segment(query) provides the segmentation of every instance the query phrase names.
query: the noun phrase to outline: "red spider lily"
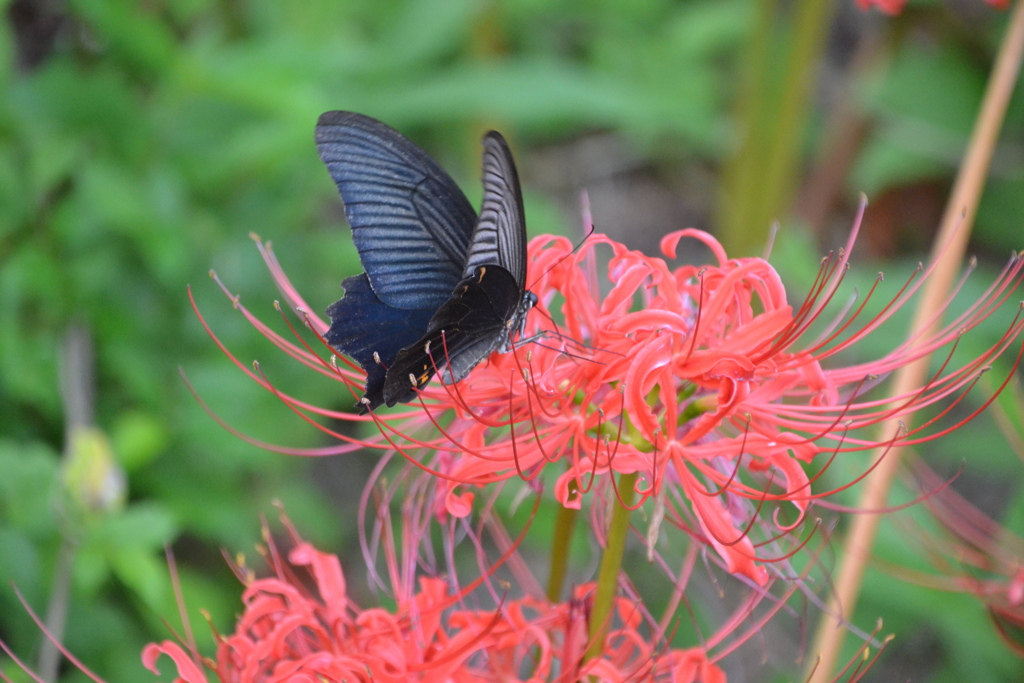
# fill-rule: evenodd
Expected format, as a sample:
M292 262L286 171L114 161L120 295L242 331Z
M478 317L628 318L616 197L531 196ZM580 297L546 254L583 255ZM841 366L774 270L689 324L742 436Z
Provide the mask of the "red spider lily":
M281 680L314 682L323 680L392 683L411 681L461 682L508 681L672 681L680 683L725 683L726 677L701 648L673 649L654 643L640 632L644 619L633 600L619 599L616 624L609 632L602 656L584 662L587 645L587 620L593 584L579 586L573 599L556 605L536 598L502 599L494 611L455 607L466 600L470 586L454 595L445 579L421 577L413 590L396 590L394 611L381 608L362 609L348 597L340 561L302 541L289 526L295 546L284 561L270 540L268 553L276 576L262 579L248 579L243 598L245 607L232 635L218 637L217 661L202 660L190 646L167 641L145 647L142 662L157 674L156 660L167 654L176 665L180 682L207 683L206 667L223 683L244 683Z
M670 644L681 620L676 615L699 553L698 544L690 545L662 619L656 623L624 574L619 579L625 597L618 598L600 656L587 658L594 584L576 585L571 599L553 604L522 580L524 597L511 598L509 584L490 581L497 569L508 566L518 581L528 570L516 550L530 526L513 541L495 517L486 513L475 531L461 518L448 517L449 530L460 524L470 539L483 569L475 581L459 586L453 554L448 557L447 579L423 575L431 563L432 488L438 482L399 474L412 488L378 479L383 467L377 469L364 495L364 513L371 490L375 493L374 550L366 555L371 581L390 591L395 608L361 608L350 596L340 560L307 544L283 516L292 550L284 556L266 527L263 553L273 575L257 579L245 565L233 567L244 586L242 611L230 635L214 634L217 646L216 658L202 658L186 620L184 637L147 645L142 654L143 665L158 674L157 662L165 654L176 668L176 683L235 683L349 681L396 683L401 681L482 682L670 681L674 683L725 683L726 677L718 663L759 633L765 624L785 608L814 562L779 596L754 587L713 633L698 636L699 647L672 648ZM878 629L836 680L858 681L876 660L867 655ZM491 541L503 554L490 567L479 536L484 525L491 531ZM403 503L400 533L393 533L390 511L397 495ZM95 683L105 682L57 642L60 651ZM0 648L37 683L42 682L0 639ZM376 575L376 553L383 548L389 582ZM173 559L169 557L183 619L185 611ZM53 640L40 619L21 601L41 630ZM475 606L487 600L491 610ZM11 683L1 670L0 680Z
M495 611L450 608L456 602L441 579L422 578L418 588L391 611L381 608L361 609L347 597L345 579L337 557L320 552L300 540L285 563L276 558L277 576L264 579L247 579L244 610L231 636L216 635L218 648L216 660L201 657L188 634L188 642L165 641L147 645L142 652L142 664L159 676L158 661L163 654L171 658L177 672L175 683L209 683L211 675L220 682L293 682L348 681L392 683L419 681L490 683L494 681L538 683L587 681L616 682L727 683L725 673L714 663L755 633L760 624L717 656L708 656L707 649L723 641L728 629L739 623L734 618L702 647L675 649L655 645L638 630L643 621L634 601L623 598L616 605L620 625L609 632L602 656L585 661L588 605L593 584L579 586L573 599L556 605L530 598L504 601ZM889 637L872 657L866 643L834 680L860 681L888 645ZM71 663L95 683L107 683L56 641L19 594L31 617ZM36 683L45 683L1 639L0 648ZM0 682L14 683L1 669ZM741 610L747 617L756 601ZM300 573L307 573L311 580L299 580ZM776 607L760 623L775 614Z
M686 683L726 683L725 674L698 648L657 652L635 628L640 620L629 601L620 599L619 615L634 618L612 633L603 657L583 662L586 643L585 597L555 606L527 599L510 601L494 612L458 610L442 616L439 606L451 602L443 579L422 579L419 592L392 612L379 608L361 610L350 605L342 610L333 610L326 598L300 595L298 587L281 579L265 579L252 583L245 592L246 608L233 635L221 638L214 673L221 682L346 680L397 683L409 681L467 682L498 681L594 681L662 680ZM180 678L189 683L207 683L201 667L181 645L167 641L149 645L143 653L143 663L157 674L156 661L162 653L172 657ZM327 582L343 580L335 557L320 555L335 562L331 574L317 579ZM293 551L291 561L304 565L297 553L317 553L305 545ZM344 593L330 596L344 600Z
M652 497L669 506L667 519L712 545L733 571L764 585L769 576L761 562L782 559L769 547L799 525L810 503L835 491L814 491L802 465L825 453L831 461L840 454L923 443L951 430L926 432L939 418L879 441L862 430L946 401L941 417L958 404L995 357L1008 348L1024 327L1018 316L1002 338L979 357L958 369L948 370L949 358L924 387L905 395L866 401L862 396L883 375L955 341L994 312L1012 294L1021 277L1024 260L1014 257L977 303L926 338L912 339L874 362L828 368L823 363L858 343L900 312L930 272L916 273L874 319L859 320L874 287L856 310L847 310L811 343L800 342L831 301L841 281L863 211L863 206L846 249L823 259L817 279L800 307L792 307L776 270L763 258L729 259L714 237L693 229L672 233L662 240L662 252L672 259L680 239L697 239L713 252L717 264L670 268L663 258L646 256L600 235L576 249L564 237L538 237L529 244L530 289L540 298L528 321L526 335L543 337L505 354L495 354L457 385L437 380L419 394L419 404L394 412L361 416L317 408L278 391L260 371L234 362L306 420L340 440L339 446L315 451L276 450L318 455L368 447L398 452L426 472L447 481L438 508L457 517L469 514L474 493L462 489L517 477L533 481L550 462L562 461L554 493L563 506L578 507L597 479L610 473L638 473L639 506ZM355 399L361 394L362 371L345 358L326 360L296 333L297 344L273 332L233 298L236 306L271 341L308 367L344 383ZM267 245L259 247L284 297L321 341L328 325L314 315L288 280ZM376 423L380 434L360 440L316 424L314 416ZM796 515L786 523L777 508L757 546L751 537L764 505L790 504ZM594 254L600 244L610 249L607 295L599 295ZM443 348L435 361L444 366Z
M856 0L857 6L863 10L868 10L873 6L878 8L882 12L889 15L896 15L902 12L907 0ZM1005 9L1009 4L1009 0L984 0L990 5L999 9Z
M926 499L925 505L939 525L939 531L906 519L907 532L903 537L916 539L941 574L937 575L894 566L887 567L894 574L910 582L941 590L973 594L985 604L996 630L1010 649L1019 657L1024 657L1024 540L991 518L949 487ZM916 462L913 469L922 486L933 487L941 478L922 462Z
M856 0L857 6L862 10L868 10L873 6L883 13L890 15L896 15L902 12L904 6L907 0Z

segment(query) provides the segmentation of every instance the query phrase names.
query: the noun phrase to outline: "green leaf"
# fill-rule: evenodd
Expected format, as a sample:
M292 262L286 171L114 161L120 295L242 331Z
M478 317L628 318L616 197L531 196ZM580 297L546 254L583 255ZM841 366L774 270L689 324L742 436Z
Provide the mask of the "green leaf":
M148 464L160 454L168 445L169 437L165 423L148 413L138 410L121 414L110 431L115 453L120 464L130 473Z
M0 443L0 486L0 520L37 538L44 537L54 531L53 495L56 491L58 474L58 455L43 444L22 444L3 439Z
M110 564L116 576L124 583L152 610L159 610L165 603L166 594L169 589L167 575L167 568L164 561L156 559L153 552L140 547L126 547L116 549L109 557Z
M753 19L751 3L740 0L703 0L679 6L668 31L669 39L682 58L701 59L714 56L723 52L729 52L740 45L742 39L750 30L750 25Z
M863 95L863 106L878 118L879 122L856 164L849 183L852 189L875 195L890 186L950 174L959 162L976 115L985 84L985 74L976 68L963 52L948 43L934 44L910 40L903 43L885 73L866 86Z
M137 67L155 71L166 68L172 59L174 48L174 39L171 33L146 6L123 0L73 0L72 5L117 52Z
M994 249L1006 252L1024 249L1024 236L1021 219L1024 215L1024 176L1016 177L993 177L987 181L976 216L973 237Z
M574 120L592 124L622 123L650 101L646 96L630 85L579 69L569 64L536 60L532 61L508 61L496 64L459 66L422 79L375 93L367 107L399 126L408 121L447 121L469 117L495 117L515 124L528 126L558 120Z
M405 3L400 16L396 17L386 35L378 41L370 61L373 68L382 70L399 70L405 68L421 69L433 60L456 51L460 48L471 29L474 16L481 11L480 3L470 0L413 0Z
M172 516L164 506L156 502L134 503L119 514L108 516L96 532L96 538L109 548L124 549L138 548L150 551L160 549L173 540L177 532L177 526Z
M31 539L0 524L0 583L5 589L13 584L26 596L35 597L39 595L44 580L38 551Z

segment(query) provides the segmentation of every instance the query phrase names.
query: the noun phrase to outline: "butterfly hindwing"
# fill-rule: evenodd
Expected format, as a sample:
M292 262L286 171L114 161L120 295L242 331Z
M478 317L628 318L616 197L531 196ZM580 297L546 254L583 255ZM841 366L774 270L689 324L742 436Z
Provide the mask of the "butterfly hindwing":
M472 275L461 282L449 300L431 318L426 334L417 342L399 353L387 374L383 395L387 405L414 400L418 389L424 386L438 368L445 383L458 382L493 352L507 345L513 332L519 327L526 311L522 305L523 295L510 272L499 266L480 266Z
M344 279L342 285L345 291L343 298L331 305L326 311L333 323L324 338L332 347L357 361L367 373L365 396L370 408L378 407L384 400L383 392L386 370L401 350L413 344L423 335L434 312L432 309L398 309L385 304L373 293L366 273Z
M321 115L316 126L316 142L319 154L339 189L356 246L373 291L383 304L403 309L436 309L446 301L462 277L471 236L476 223L476 214L461 190L438 164L408 139L380 121L352 112L332 111Z

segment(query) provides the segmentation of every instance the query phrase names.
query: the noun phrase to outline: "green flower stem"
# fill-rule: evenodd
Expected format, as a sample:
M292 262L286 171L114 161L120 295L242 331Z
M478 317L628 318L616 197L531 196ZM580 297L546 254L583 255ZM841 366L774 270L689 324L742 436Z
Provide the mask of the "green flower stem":
M553 603L560 601L566 575L572 540L575 528L579 510L560 506L557 514L552 547L551 563L547 594L548 599ZM570 482L570 497L577 494L576 482Z
M621 475L618 488L622 504L615 505L600 568L596 592L590 618L589 633L590 646L586 654L586 659L590 660L602 653L614 601L617 591L618 581L626 540L628 535L630 511L627 507L633 504L635 494L636 472Z

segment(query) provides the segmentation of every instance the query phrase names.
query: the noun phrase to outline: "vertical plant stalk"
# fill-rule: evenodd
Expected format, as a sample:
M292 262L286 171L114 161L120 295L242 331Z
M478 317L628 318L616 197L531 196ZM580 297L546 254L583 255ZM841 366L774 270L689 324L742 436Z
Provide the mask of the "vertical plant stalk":
M578 516L579 510L560 506L557 513L554 534L552 541L552 550L549 580L547 588L547 599L553 603L560 601L568 566L572 540ZM571 498L576 491L576 483L571 481L569 494Z
M586 654L587 661L602 653L616 595L625 545L629 530L630 511L627 507L633 505L637 473L628 473L621 476L618 486L621 504L615 504L608 532L607 541L601 561L593 607L590 615L589 634L590 645Z
M737 155L727 170L721 210L723 243L729 253L744 253L765 242L772 222L789 210L797 183L799 154L807 117L812 85L836 4L833 0L807 0L793 4L791 26L780 39L773 35L774 15L778 13L780 3L770 0L761 0L757 3L755 28L747 55L743 87L739 95L738 116L743 139ZM774 42L781 42L787 47L779 85L772 88L771 57Z
M92 344L88 330L83 325L73 324L69 327L61 350L60 367L61 390L65 417L65 461L73 446L76 433L91 426L93 422L94 389ZM62 639L66 622L71 580L76 552L76 544L71 531L63 527L62 538L55 565L45 623L49 632L58 641ZM61 661L61 655L55 644L46 636L41 641L38 668L40 677L49 683L56 681Z
M835 8L838 3L833 0L805 0L794 5L796 12L790 50L786 64L785 77L774 128L770 135L768 163L758 178L765 185L760 193L761 203L753 217L756 221L748 226L752 239L746 245L747 249L760 246L765 242L771 222L786 217L781 213L790 211L797 185L801 145L808 117L811 93Z
M754 201L746 192L753 184L752 172L760 166L765 156L765 136L758 134L759 112L769 101L768 74L773 32L773 22L778 0L754 0L755 16L753 30L747 43L740 75L741 80L736 103L736 127L739 138L737 147L724 169L718 216L722 242L731 254L736 242L743 242L742 227L748 220Z
M66 537L61 541L54 570L50 596L45 619L47 630L57 639L63 638L70 595L70 587L77 545L70 539ZM55 644L45 637L41 641L38 670L40 678L48 683L52 683L57 680L62 657Z
M993 153L1024 54L1024 2L1018 2L1013 11L988 84L969 144L951 193L933 249L932 259L940 258L934 272L925 286L909 334L927 336L930 332L922 332L946 298L961 263ZM843 547L842 561L832 597L819 625L812 653L821 658L808 683L822 683L829 681L839 657L845 635L844 615L853 616L865 570L881 518L879 514L864 513L855 516ZM890 450L867 480L858 507L863 510L883 509L886 505L889 491L900 461L900 449ZM929 359L925 357L900 369L893 382L893 395L909 393L925 381ZM892 438L899 426L898 421L889 421L881 427L880 439L884 441ZM935 318L931 329L941 326L941 320Z

